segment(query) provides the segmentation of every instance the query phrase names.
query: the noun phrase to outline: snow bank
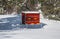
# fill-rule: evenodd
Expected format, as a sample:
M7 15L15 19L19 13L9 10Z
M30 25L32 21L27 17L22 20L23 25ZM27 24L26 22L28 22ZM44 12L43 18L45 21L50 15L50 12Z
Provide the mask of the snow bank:
M60 39L60 21L51 20L45 19L42 17L43 16L41 13L41 18L42 16L41 20L39 20L43 23L48 24L43 27L44 28L38 29L22 29L11 31L7 32L9 31L3 32L5 31L1 32L0 33L0 38L3 39ZM15 17L14 15L13 17ZM13 24L12 26L14 26ZM17 23L17 25L18 25L18 24Z
M3 18L15 17L18 15L0 15L0 19Z

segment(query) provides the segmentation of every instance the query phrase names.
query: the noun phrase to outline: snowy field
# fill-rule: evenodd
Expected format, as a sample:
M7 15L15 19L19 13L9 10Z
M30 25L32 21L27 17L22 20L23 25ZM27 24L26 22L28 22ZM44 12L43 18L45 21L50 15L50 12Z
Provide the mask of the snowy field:
M41 24L39 25L32 25L34 26L30 25L22 25L21 22L21 15L18 15L14 16L10 17L12 16L10 16L6 18L7 17L3 18L0 18L0 39L60 39L60 21L50 20L46 19L45 20L41 14L41 20L40 18Z

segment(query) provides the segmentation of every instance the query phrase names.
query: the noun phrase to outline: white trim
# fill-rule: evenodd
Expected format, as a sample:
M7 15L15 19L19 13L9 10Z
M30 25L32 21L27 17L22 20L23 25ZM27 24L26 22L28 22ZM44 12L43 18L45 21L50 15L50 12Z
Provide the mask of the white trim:
M41 13L38 11L22 11L22 13Z

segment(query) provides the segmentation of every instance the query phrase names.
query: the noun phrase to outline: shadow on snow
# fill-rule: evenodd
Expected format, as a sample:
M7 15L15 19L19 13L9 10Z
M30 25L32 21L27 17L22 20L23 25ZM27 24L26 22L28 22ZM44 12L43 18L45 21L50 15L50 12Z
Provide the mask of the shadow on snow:
M17 15L16 17L6 18L0 19L0 23L1 21L0 26L0 30L7 30L20 29L25 29L23 28L31 29L35 29L42 28L47 24L41 23L38 25L24 25L23 26L22 21L21 17L22 19L21 15ZM5 22L5 23L4 24L4 22Z

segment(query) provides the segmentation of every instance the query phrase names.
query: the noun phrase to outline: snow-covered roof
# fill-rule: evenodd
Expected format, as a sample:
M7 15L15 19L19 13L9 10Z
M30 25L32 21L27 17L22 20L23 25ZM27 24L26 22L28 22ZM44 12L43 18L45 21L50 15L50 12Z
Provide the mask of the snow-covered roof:
M41 13L38 11L22 11L22 13Z

